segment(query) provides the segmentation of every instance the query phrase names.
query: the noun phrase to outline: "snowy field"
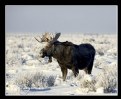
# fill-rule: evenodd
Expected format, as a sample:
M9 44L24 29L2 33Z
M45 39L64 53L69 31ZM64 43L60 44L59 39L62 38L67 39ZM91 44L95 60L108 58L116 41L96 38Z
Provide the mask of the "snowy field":
M86 75L84 71L82 70L79 71L79 75L75 78L71 70L68 70L68 72L67 77L65 82L62 81L61 75L61 71L56 59L53 58L53 59L52 63L48 63L48 59L46 56L43 60L39 57L39 53L40 49L44 47L46 43L40 43L38 42L33 38L38 36L37 34L25 35L11 35L6 34L6 48L5 53L6 63L5 72L6 72L5 76L6 80L5 89L5 95L37 95L55 95L75 95L79 96L86 95L118 95L118 79L117 54L117 34L109 34L111 35L105 34L67 34L61 33L61 37L57 40L64 42L62 41L70 41L76 44L86 43L90 43L94 46L96 50L96 54L94 62L93 70L92 71L92 75Z

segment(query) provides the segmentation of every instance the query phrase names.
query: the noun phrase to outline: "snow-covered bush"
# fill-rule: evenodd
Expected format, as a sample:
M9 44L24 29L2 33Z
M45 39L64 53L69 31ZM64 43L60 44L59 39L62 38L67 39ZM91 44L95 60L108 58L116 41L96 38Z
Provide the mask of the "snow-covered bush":
M28 88L32 88L32 87L36 88L49 87L54 86L55 80L55 76L51 75L46 75L43 73L37 72L35 73L25 73L18 76L20 77L17 77L16 82L16 83L21 89Z
M103 72L101 72L101 73L97 75L97 80L98 80L95 86L96 87L103 87L104 88L104 92L106 93L113 92L114 89L117 88L117 77L118 79L117 75L118 77L117 72L117 66L113 64L113 65L106 66L103 68Z
M117 81L118 76L117 78L118 74L117 76L117 68L116 64L113 63L108 66L103 67L105 66L103 66L102 70L103 68L102 72L101 72L94 77L92 77L88 75L86 75L80 79L80 83L81 83L80 87L83 89L86 89L87 94L89 91L96 92L101 88L104 93L111 93L115 91L116 88L117 90L117 84L118 86Z
M85 75L80 81L81 84L80 85L81 88L85 89L85 87L88 91L87 92L91 91L95 92L96 90L95 86L96 80L95 78L90 76L91 75Z

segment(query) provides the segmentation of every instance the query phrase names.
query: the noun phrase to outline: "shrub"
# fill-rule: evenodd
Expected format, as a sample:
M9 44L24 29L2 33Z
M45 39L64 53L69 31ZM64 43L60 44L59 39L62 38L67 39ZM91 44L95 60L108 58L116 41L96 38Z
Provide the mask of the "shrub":
M48 76L42 73L38 72L37 73L31 74L32 73L29 74L25 73L25 74L20 76L19 74L19 76L16 80L16 84L22 89L28 88L32 88L32 87L36 88L41 87L39 88L48 87L54 86L55 80L55 76L52 75Z
M88 88L88 91L94 91L95 93L96 89L95 87L96 79L94 77L93 80L91 76L90 75L91 78L85 78L85 77L81 79L81 88ZM91 80L90 81L90 79L91 79Z
M96 84L96 88L98 86L99 87L103 87L104 88L104 92L107 93L113 92L114 90L117 86L117 70L116 65L112 65L114 66L108 66L103 68L103 72L100 73L97 77L98 79L96 80L98 80Z
M104 93L109 93L116 92L115 89L117 89L117 77L118 79L117 74L117 68L116 64L114 64L112 63L111 65L103 67L102 70L103 71L94 77L90 79L87 75L87 77L85 76L80 80L81 86L80 84L81 89L85 89L89 90L85 92L93 91L95 91L93 92L97 91L98 88L103 88Z
M23 44L18 44L18 46L17 44L18 48L24 48Z

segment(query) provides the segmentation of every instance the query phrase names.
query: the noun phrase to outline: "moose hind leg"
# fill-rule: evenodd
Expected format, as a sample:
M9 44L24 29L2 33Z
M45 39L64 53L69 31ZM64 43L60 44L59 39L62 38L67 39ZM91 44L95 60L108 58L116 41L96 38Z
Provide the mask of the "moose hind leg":
M64 81L65 81L67 74L67 68L61 67L62 74L63 80Z
M92 60L87 68L87 73L90 74L91 74L93 66L93 60Z
M73 67L72 70L74 74L75 77L78 76L79 71L77 67Z
M87 68L88 67L84 68L85 73L88 74L88 72Z

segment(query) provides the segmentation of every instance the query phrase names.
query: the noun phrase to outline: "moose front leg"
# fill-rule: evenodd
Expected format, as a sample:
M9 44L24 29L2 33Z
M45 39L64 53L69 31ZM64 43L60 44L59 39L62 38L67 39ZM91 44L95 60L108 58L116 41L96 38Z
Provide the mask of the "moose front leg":
M67 74L67 68L65 67L61 67L62 75L63 81L65 81Z
M49 56L49 62L52 62L52 58L53 57Z

